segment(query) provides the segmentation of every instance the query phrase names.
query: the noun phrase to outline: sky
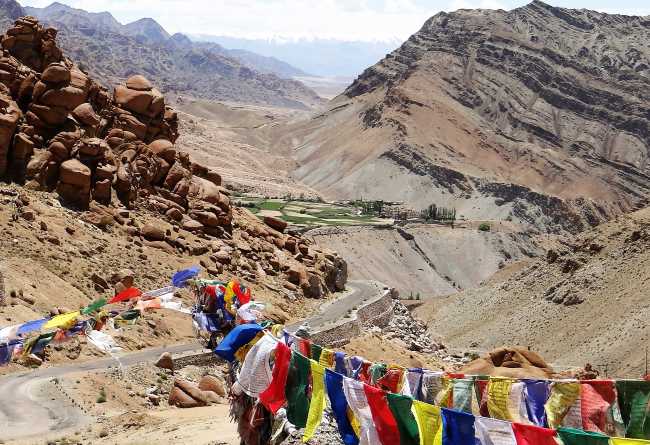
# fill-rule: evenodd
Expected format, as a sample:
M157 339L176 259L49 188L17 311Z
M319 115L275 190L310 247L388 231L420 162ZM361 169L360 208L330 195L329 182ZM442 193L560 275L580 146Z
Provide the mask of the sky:
M223 35L244 38L325 38L341 40L360 40L369 41L404 40L419 29L428 18L441 11L451 11L463 8L511 9L526 4L525 0L257 0L58 0L63 3L92 12L110 11L122 24L145 17L155 18L169 33ZM635 15L650 15L650 2L646 0L620 0L614 3L610 0L545 0L555 6L593 9L605 12ZM19 0L23 5L41 7L49 5L53 0Z

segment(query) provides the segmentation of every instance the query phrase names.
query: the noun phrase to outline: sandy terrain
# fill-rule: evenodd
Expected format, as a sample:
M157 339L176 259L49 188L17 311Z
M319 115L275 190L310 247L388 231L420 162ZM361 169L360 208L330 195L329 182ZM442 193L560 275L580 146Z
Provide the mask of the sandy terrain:
M177 98L174 106L178 110L181 123L181 136L177 142L179 148L190 153L193 158L212 168L220 174L228 187L265 196L283 196L289 194L311 196L317 195L313 190L290 178L290 172L294 167L294 162L284 155L272 152L268 149L270 142L281 129L285 122L307 117L306 112L279 108L270 108L197 100L189 98Z

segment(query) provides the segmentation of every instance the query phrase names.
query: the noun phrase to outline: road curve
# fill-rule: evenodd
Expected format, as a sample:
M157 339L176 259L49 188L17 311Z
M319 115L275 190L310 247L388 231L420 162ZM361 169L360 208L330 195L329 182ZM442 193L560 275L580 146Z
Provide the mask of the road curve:
M40 436L54 432L61 432L84 425L91 420L70 401L60 397L55 398L45 397L41 394L43 386L49 379L55 378L78 372L102 370L118 364L115 358L105 358L92 361L55 367L46 368L0 377L0 393L2 397L0 404L0 440L22 439L32 437ZM202 350L198 344L183 344L166 347L159 347L122 355L117 358L124 367L143 362L157 359L162 352L181 353Z
M356 280L354 281L349 281L346 286L348 290L346 294L339 298L329 301L321 306L319 313L303 321L289 325L285 328L290 332L293 332L304 323L308 323L312 333L316 333L325 326L338 321L346 317L349 312L362 306L383 295L388 289L381 283L374 281Z

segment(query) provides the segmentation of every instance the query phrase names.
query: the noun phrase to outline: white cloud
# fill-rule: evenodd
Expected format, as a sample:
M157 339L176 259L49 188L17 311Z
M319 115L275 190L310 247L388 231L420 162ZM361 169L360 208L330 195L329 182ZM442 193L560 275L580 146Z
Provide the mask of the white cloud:
M137 0L59 0L68 5L94 12L109 11L120 21L124 23L144 17L153 17L170 32L183 32L193 34L218 34L245 37L263 37L280 36L288 38L309 37L334 38L344 40L384 40L392 38L404 39L418 30L429 17L443 9L448 9L447 0L250 0ZM42 7L47 6L52 0L26 0L26 5Z
M109 11L120 21L124 23L146 17L153 17L171 33L226 35L239 37L262 38L278 37L285 38L332 38L342 40L374 40L405 39L418 30L427 19L442 10L449 11L472 8L493 9L508 9L525 4L529 0L136 0L58 0L71 6L95 12ZM609 9L610 0L548 0L566 7L588 7L594 9ZM625 0L616 7L621 11L639 14L648 13L648 6L639 0ZM24 0L28 5L45 7L53 0Z

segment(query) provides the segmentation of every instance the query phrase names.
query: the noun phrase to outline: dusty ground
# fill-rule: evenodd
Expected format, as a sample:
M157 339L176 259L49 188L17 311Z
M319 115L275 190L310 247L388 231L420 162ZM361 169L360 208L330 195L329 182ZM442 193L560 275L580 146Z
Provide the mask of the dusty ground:
M394 228L350 227L322 228L311 231L306 234L316 241L337 250L348 261L351 279L374 279L388 283L399 290L401 295L425 298L447 295L478 286L508 264L539 253L536 241L524 233L518 233L505 226L501 231L498 224L489 232L480 232L471 226L467 228L436 225L413 224L401 228L401 232Z
M481 352L505 345L531 346L559 370L591 363L610 377L640 377L644 367L644 354L650 338L650 305L646 294L650 280L650 209L647 208L610 222L562 244L549 255L508 270L484 287L425 304L415 311L416 315L428 321L430 331L451 348L473 348Z
M86 373L70 374L60 378L53 379L45 385L43 391L49 392L51 397L68 399L78 406L89 420L85 426L65 433L48 435L48 440L84 444L98 442L116 444L131 444L182 443L235 445L239 443L235 424L230 422L228 400L223 398L221 403L205 407L182 410L168 405L167 397L175 377L197 382L201 376L208 374L222 378L223 371L220 365L187 366L173 374L167 371L156 368L150 362L121 369L116 367L106 371ZM161 398L158 406L148 401L146 393L154 388ZM23 445L41 443L42 438L5 442ZM102 390L106 397L106 402L100 404L98 398Z

